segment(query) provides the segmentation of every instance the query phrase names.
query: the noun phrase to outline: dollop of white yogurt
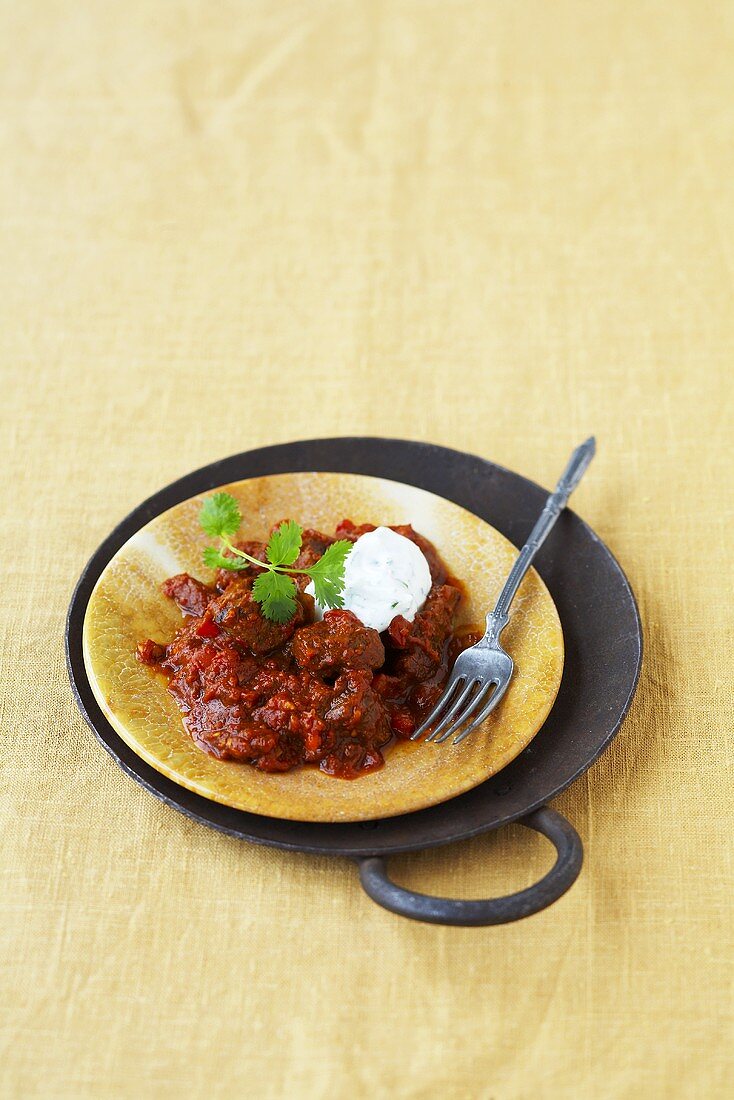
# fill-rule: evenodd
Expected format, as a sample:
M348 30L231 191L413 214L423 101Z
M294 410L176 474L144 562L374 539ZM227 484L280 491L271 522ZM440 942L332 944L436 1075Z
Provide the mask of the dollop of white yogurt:
M367 626L383 632L395 616L401 615L411 622L423 605L431 587L431 575L427 560L417 545L409 539L386 527L379 527L357 539L345 562L344 607L352 612ZM314 586L312 581L305 591L314 596ZM319 619L325 609L316 603L316 608Z

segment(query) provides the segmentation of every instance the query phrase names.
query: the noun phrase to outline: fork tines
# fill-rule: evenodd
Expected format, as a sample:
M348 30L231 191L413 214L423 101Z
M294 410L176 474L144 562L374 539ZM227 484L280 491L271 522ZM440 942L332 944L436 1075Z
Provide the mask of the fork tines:
M433 727L424 742L443 743L459 730L467 722L471 723L456 736L453 744L459 744L488 717L503 696L508 684L500 685L500 680L496 677L486 680L477 676L466 676L455 673L449 681L437 704L412 736L410 740L418 740L429 727Z

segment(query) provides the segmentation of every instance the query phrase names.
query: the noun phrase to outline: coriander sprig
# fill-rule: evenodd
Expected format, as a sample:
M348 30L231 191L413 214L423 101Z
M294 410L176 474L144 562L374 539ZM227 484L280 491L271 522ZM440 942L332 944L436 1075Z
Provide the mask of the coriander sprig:
M253 598L260 603L264 617L279 623L287 623L296 611L296 586L291 574L306 574L313 580L316 601L323 607L336 608L343 606L345 563L353 544L347 540L340 540L330 545L320 559L308 568L292 568L302 548L302 527L293 520L283 521L272 533L265 552L267 561L262 561L235 546L232 541L243 521L236 499L226 492L219 492L205 499L199 515L200 524L207 534L220 540L220 547L207 546L202 553L206 567L239 571L254 565L263 570L255 579L252 591ZM234 556L226 556L224 549Z

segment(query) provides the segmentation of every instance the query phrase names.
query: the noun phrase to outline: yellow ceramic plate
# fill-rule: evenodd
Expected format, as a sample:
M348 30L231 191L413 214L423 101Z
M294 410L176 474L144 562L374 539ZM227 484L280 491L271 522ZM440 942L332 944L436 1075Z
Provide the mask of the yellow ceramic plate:
M413 811L447 800L481 783L515 758L543 725L559 689L563 664L563 638L556 607L538 574L532 569L519 589L502 642L515 660L515 676L499 709L464 744L436 746L401 742L387 748L384 768L352 781L336 779L308 766L283 774L265 774L248 765L215 759L196 747L184 729L180 713L162 675L140 664L135 657L136 644L147 637L168 642L183 621L175 606L160 593L161 581L183 570L208 580L200 555L208 540L197 524L202 497L194 497L158 516L128 541L109 563L91 595L84 623L84 660L96 699L113 728L143 760L179 784L203 796L243 810L274 817L323 822L369 820ZM342 518L387 525L409 523L434 542L450 572L465 583L468 597L460 610L460 622L479 624L496 599L517 552L497 530L455 504L420 489L387 480L350 474L298 473L250 479L221 487L238 498L244 518L243 537L263 539L273 523L290 516L303 525L331 532Z

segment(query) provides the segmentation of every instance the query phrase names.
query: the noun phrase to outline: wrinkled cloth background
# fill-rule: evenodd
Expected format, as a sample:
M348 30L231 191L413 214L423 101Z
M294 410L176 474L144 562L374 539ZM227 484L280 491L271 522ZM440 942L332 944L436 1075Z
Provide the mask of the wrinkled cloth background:
M0 362L2 366L2 704L0 1084L8 1097L376 1097L516 1100L533 1097L721 1097L731 1079L730 609L733 302L734 10L729 3L411 2L70 3L30 0L0 6ZM62 654L64 615L77 574L107 531L144 497L193 468L238 450L298 438L342 434L402 435L472 450L550 486L574 443L595 431L600 453L573 502L619 557L638 595L646 633L646 660L636 704L612 748L557 804L583 834L587 860L577 886L549 911L514 926L476 931L419 926L379 910L362 893L352 864L250 847L194 824L139 789L100 749L73 705ZM523 888L550 866L548 845L519 828L390 863L398 881L432 892L477 896Z

